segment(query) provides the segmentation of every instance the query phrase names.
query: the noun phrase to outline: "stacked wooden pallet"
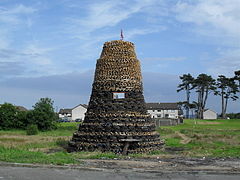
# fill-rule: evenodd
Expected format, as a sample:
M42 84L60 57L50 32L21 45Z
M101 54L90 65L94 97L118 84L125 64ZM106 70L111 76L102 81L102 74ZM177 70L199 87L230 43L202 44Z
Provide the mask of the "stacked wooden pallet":
M162 144L159 135L155 130L155 124L154 122L147 113L143 93L142 80L140 63L136 56L133 43L120 40L105 42L100 58L97 62L91 97L86 115L83 123L79 126L79 130L73 134L73 138L69 143L69 151L75 151L86 150L90 151L94 150L111 151L118 153L127 153L146 152L158 149ZM121 94L124 96L120 98L115 98L114 94Z

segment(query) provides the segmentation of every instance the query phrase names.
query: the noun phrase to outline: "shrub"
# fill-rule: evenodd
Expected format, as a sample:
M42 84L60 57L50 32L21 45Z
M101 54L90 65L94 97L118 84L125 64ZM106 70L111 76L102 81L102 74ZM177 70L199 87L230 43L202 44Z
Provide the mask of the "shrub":
M32 125L28 125L26 129L26 134L29 135L34 135L38 134L38 128L36 124L30 124Z
M240 119L240 113L229 113L228 115L227 113L227 117L229 117L231 119Z
M17 120L17 110L14 105L13 105L9 103L4 103L4 104L0 106L0 129L9 129L18 128L17 125L18 125Z
M53 102L50 98L41 98L33 107L34 109L28 112L27 117L29 125L30 124L36 124L39 130L43 131L44 130L51 130L56 128L56 124L57 116L55 112L54 113Z
M28 124L27 119L26 120L27 114L29 112L25 111L21 111L19 109L16 115L17 120L15 124L15 128L24 129L25 129Z
M58 117L56 113L54 111L53 105L53 101L49 98L42 98L32 107L35 109L28 111L21 111L17 109L14 105L7 103L4 104L0 106L0 130L15 129L25 129L27 125L32 124L36 124L38 129L42 131L56 129L56 121Z

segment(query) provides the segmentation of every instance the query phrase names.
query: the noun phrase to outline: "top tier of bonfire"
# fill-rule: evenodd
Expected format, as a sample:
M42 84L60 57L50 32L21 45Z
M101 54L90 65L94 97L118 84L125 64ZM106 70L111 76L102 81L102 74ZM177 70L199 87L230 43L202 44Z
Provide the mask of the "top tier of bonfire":
M116 41L105 42L103 48L100 58L97 61L94 80L92 87L92 92L86 115L82 124L80 124L78 131L73 134L73 138L69 143L69 151L92 151L96 150L127 154L128 153L138 153L147 152L158 149L161 144L159 135L155 130L155 124L154 122L147 113L144 100L142 82L141 69L139 60L137 59L133 43L121 40L114 40Z

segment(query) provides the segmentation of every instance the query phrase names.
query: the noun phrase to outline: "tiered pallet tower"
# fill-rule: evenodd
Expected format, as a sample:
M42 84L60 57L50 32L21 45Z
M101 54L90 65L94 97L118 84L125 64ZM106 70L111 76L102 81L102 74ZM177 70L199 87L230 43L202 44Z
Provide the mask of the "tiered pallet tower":
M104 151L111 151L124 154L131 153L138 153L147 152L158 149L162 143L160 140L159 134L155 131L155 123L147 113L143 93L142 80L140 64L139 60L137 59L133 43L121 40L116 40L105 43L100 57L97 62L94 80L92 87L92 92L88 108L83 122L79 127L78 131L73 134L73 138L69 143L69 151L80 151L84 150L89 151L97 150Z

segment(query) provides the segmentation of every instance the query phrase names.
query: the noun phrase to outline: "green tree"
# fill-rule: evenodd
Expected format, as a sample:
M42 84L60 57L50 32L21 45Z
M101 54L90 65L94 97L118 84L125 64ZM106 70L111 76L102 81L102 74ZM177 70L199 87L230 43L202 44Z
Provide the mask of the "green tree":
M240 70L234 72L235 74L236 79L240 81Z
M192 84L194 80L194 79L191 74L187 73L189 74L183 74L183 76L180 76L180 78L182 81L182 83L178 85L177 93L178 92L179 92L183 90L187 91L186 92L186 100L184 104L185 104L184 107L186 110L186 118L189 118L189 112L190 96L190 92L192 88Z
M240 70L234 72L235 74L234 79L238 81L239 85L239 90L240 88Z
M215 84L215 80L209 75L205 74L201 74L194 80L193 84L193 88L197 90L196 91L198 94L198 100L197 102L198 106L198 110L197 114L198 118L203 119L203 114L207 101L208 97L210 93L215 91L216 87Z
M219 75L217 81L216 85L218 89L215 91L215 95L217 95L221 96L221 100L222 108L221 117L225 119L226 117L226 113L228 104L228 100L231 99L234 101L238 99L237 92L239 92L238 87L238 85L236 83L234 78L228 78L223 75Z
M189 104L189 108L191 111L191 116L195 118L195 112L197 111L198 107L197 102L193 101L193 102Z
M178 104L178 106L180 109L182 113L181 115L184 115L183 112L184 109L186 109L187 104L186 106L187 102L185 101L180 101L176 103Z
M50 130L56 128L56 124L57 116L55 112L54 111L53 104L54 102L49 98L41 98L33 107L34 109L28 112L27 116L28 122L28 124L35 124L37 125L39 130Z
M17 110L15 106L9 103L4 103L4 104L0 106L0 129L10 129L17 128L18 125L17 120Z
M240 70L234 72L235 74L235 75L234 79L238 81L239 87L238 88L240 92Z
M229 117L231 119L240 119L240 113L229 113L228 115L227 113L227 117Z
M24 111L18 110L17 113L17 118L16 116L17 120L17 125L18 123L17 128L24 129L26 128L28 124L27 115L28 111Z

